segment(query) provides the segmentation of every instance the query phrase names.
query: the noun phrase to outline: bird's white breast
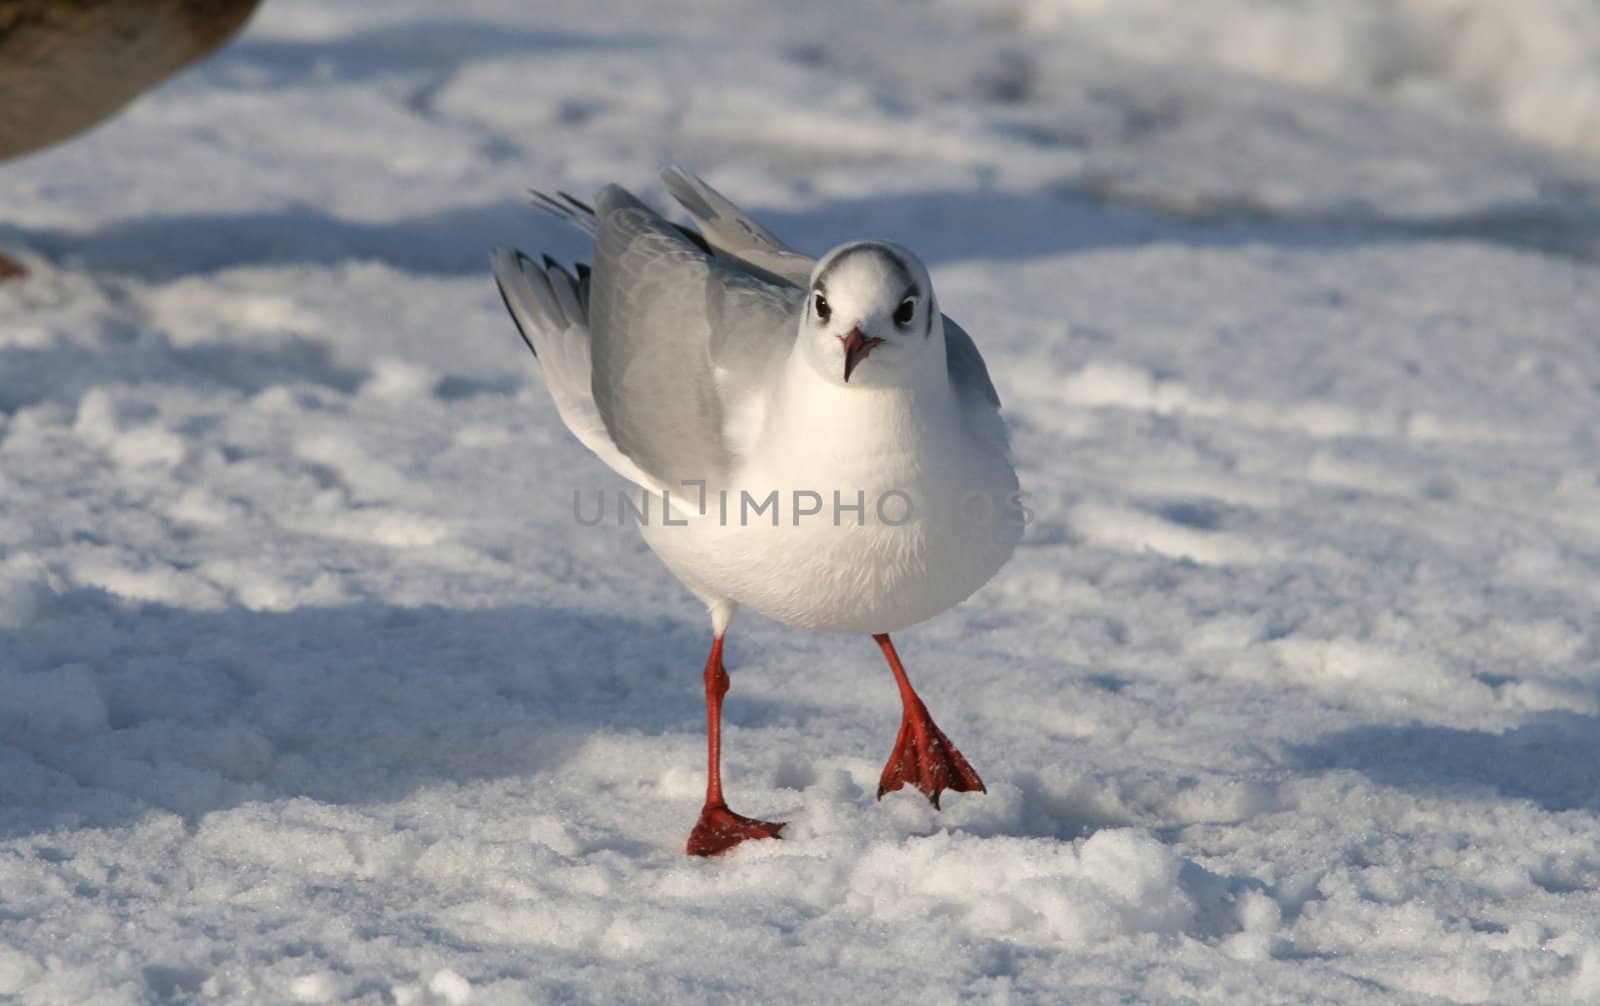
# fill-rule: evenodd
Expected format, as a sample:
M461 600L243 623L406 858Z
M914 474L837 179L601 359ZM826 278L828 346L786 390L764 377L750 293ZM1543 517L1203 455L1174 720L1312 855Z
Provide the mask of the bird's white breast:
M989 580L1010 556L1022 531L1015 474L1003 451L984 443L969 430L953 392L943 386L928 390L843 388L796 377L773 400L752 450L726 485L708 487L703 514L693 505L685 526L650 525L644 529L648 544L687 585L709 599L727 598L791 625L821 630L860 633L890 632L927 619L962 601ZM700 504L698 488L684 492L690 504Z

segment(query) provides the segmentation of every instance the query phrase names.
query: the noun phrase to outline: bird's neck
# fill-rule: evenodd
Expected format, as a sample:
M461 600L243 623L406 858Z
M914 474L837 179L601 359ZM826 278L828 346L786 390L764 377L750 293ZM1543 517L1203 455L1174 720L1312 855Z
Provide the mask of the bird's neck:
M959 407L940 353L921 353L908 382L894 385L840 384L828 380L797 352L791 355L764 424L761 440L767 449L779 449L791 457L799 453L824 457L844 452L859 458L888 458L919 452L925 443L953 435Z

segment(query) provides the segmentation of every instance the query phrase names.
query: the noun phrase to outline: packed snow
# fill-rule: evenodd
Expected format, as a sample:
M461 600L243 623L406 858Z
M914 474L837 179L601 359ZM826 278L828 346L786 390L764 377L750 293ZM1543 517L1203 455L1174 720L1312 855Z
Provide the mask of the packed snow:
M0 246L33 274L0 287L0 998L29 1004L194 1002L459 1003L1568 1003L1600 1000L1600 209L1592 3L1128 2L651 5L269 1L235 44L75 143L0 167ZM789 823L783 837L702 861L682 854L703 795L705 614L626 526L579 527L572 496L621 485L563 429L487 275L492 246L581 255L582 237L526 207L529 186L583 193L614 180L661 204L657 166L682 161L808 252L863 235L902 241L928 261L944 308L975 335L1003 399L1033 520L1011 565L969 602L896 638L914 682L990 792L873 798L900 716L895 685L870 640L799 632L744 613L729 635L724 777L736 810ZM1516 60L1486 49L1495 18L1520 19Z

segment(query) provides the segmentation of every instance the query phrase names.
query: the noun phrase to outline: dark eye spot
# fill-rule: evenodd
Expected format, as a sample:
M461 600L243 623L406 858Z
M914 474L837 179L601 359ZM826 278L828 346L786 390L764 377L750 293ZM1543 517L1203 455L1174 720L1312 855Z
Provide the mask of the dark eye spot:
M823 294L819 291L814 294L814 310L817 317L820 321L825 323L829 320L831 313L831 308Z
M893 316L894 323L898 326L904 327L910 324L913 319L915 310L915 299L907 298L900 303Z

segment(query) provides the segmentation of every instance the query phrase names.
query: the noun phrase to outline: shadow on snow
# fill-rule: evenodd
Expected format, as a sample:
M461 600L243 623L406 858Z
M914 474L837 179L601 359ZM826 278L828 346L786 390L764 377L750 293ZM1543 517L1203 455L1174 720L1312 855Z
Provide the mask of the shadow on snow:
M1365 725L1336 733L1293 751L1300 768L1317 771L1352 769L1381 784L1436 795L1489 793L1502 798L1531 801L1550 812L1600 809L1600 719L1568 712L1545 712L1532 717L1522 725L1502 733L1415 724L1403 726Z
M703 625L532 607L468 610L369 603L271 613L242 610L198 611L127 601L87 588L50 596L41 589L23 626L0 632L0 838L85 826L117 826L158 807L194 821L207 812L247 802L304 796L334 804L395 800L430 784L557 771L573 750L597 732L700 737L705 717L700 679L707 641ZM779 712L735 690L728 699L727 719L735 725L795 713L792 703Z
M1461 217L1387 219L1354 209L1348 214L1272 218L1228 211L1197 218L1162 216L1141 209L1106 205L1077 194L1016 194L976 190L931 192L827 203L802 212L751 211L760 221L804 251L817 254L847 240L869 236L903 242L931 265L964 261L1014 262L1086 251L1161 243L1208 247L1254 244L1289 248L1341 248L1377 243L1419 243L1467 240L1582 259L1600 258L1600 211L1584 205L1565 208L1508 206ZM0 242L28 248L69 266L160 281L243 266L322 265L375 261L418 274L487 275L490 249L514 245L532 253L548 251L560 258L589 257L583 236L514 197L483 205L446 208L383 222L347 220L308 205L260 212L153 216L116 221L88 231L0 226ZM529 183L560 187L561 179L529 179Z

